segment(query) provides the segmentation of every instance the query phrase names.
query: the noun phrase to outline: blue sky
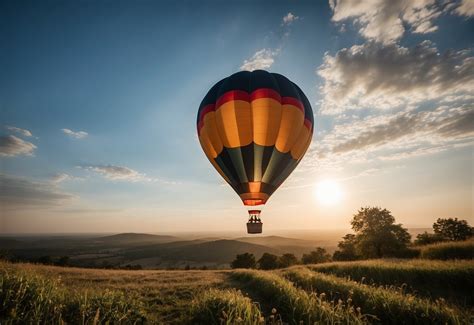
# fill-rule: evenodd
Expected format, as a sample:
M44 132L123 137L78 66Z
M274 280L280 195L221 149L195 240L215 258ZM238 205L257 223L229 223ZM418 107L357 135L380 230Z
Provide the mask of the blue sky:
M409 226L429 226L436 217L455 216L473 221L472 116L474 83L472 54L474 25L472 4L456 0L443 6L428 0L419 5L410 3L386 9L383 1L375 1L371 6L349 1L287 1L197 2L119 1L115 2L7 1L0 4L0 133L0 169L2 176L0 232L31 232L144 231L151 232L243 229L246 214L238 197L220 178L206 159L197 140L195 121L199 102L215 82L241 69L256 67L283 74L298 84L310 99L315 115L315 133L312 145L301 165L269 202L264 213L267 229L347 228L350 217L362 205L380 205L392 211L398 220ZM335 182L344 194L341 202L329 207L315 198L314 189L324 178Z

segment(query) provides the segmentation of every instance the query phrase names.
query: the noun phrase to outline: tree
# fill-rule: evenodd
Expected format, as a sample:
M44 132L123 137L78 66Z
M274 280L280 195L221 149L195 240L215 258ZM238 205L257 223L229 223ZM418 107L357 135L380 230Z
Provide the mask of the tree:
M312 251L308 254L303 254L302 261L303 264L311 264L322 263L330 261L331 257L330 256L324 248L318 247L317 247L315 251Z
M435 234L429 233L425 231L426 232L417 235L415 241L413 242L417 245L425 245L439 242L443 241L443 237L437 234Z
M465 240L473 236L474 234L473 228L469 226L466 220L458 220L458 218L438 218L436 222L433 225L433 229L436 234L449 241L458 241Z
M343 241L339 242L338 245L338 250L334 252L333 257L334 260L339 261L347 261L359 259L356 253L356 236L353 234L347 234L343 237Z
M295 255L290 253L285 253L287 254L283 254L279 259L279 266L283 268L288 267L293 265L298 264L298 260Z
M259 268L265 270L275 269L279 267L278 258L278 256L268 253L264 253L260 259L258 260Z
M337 259L358 257L361 258L377 258L398 256L407 251L407 246L410 242L411 237L407 230L400 224L395 224L395 219L387 209L382 209L378 207L366 207L360 209L353 217L351 224L356 235L346 235L343 241L339 243L340 253L335 254Z
M256 268L256 260L254 255L249 253L243 253L245 254L240 254L236 255L236 257L234 261L232 261L231 266L233 268Z

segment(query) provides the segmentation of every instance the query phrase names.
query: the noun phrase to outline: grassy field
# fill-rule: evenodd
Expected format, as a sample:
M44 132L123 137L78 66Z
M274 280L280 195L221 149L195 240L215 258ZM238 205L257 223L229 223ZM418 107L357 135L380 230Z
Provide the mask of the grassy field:
M420 257L426 259L440 260L459 259L474 259L474 239L458 242L444 242L428 245L423 246L419 246L420 252Z
M351 279L367 284L391 287L406 293L410 293L429 298L435 299L442 298L463 306L474 306L474 297L471 292L474 292L474 261L470 260L462 261L457 260L447 261L435 261L415 259L411 260L402 260L390 259L388 260L373 260L353 262L337 262L314 265L310 267L313 271Z
M241 270L217 271L156 271L146 270L134 271L67 268L28 264L12 264L0 261L0 322L27 323L60 322L89 324L106 323L207 324L335 324L364 324L369 323L408 324L417 323L470 324L474 320L472 306L459 301L468 301L472 291L467 292L474 275L474 265L472 261L414 261L374 260L367 261L301 266L272 271ZM431 282L436 293L436 297L427 294L418 283L420 276ZM462 292L452 293L464 285L466 289Z

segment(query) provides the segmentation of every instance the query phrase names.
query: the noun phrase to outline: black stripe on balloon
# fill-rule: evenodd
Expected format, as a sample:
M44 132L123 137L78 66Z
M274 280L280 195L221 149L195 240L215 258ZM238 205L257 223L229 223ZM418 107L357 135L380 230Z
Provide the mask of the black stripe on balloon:
M240 147L241 152L247 179L247 181L251 182L255 181L255 163L254 154L255 152L253 143L249 144L250 145Z
M239 178L228 152L225 148L218 156L214 159L225 175L226 175L230 182L230 184L234 189L237 192L240 184Z
M229 179L235 191L240 194L250 192L248 182L262 182L262 192L270 195L276 190L298 165L299 161L293 159L290 152L286 153L281 153L273 146L261 146L253 143L246 146L235 148L224 148L215 160Z
M263 183L264 182L275 186L279 186L277 179L281 178L286 179L289 175L296 165L292 166L291 171L285 167L293 165L292 162L297 160L292 158L291 154L290 152L286 153L280 153L274 146L273 152L265 172L262 178Z
M254 70L251 75L250 79L249 92L250 93L258 89L267 88L275 90L278 94L280 92L280 88L278 83L275 79L273 74L263 70Z

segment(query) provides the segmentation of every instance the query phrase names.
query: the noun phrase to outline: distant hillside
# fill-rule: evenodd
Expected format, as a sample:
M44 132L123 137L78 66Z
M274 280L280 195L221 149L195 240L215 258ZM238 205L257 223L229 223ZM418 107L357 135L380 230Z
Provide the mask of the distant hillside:
M221 263L229 263L234 259L236 255L248 252L253 254L258 258L266 252L276 254L281 254L280 250L266 246L238 241L236 240L219 240L181 247L178 249L172 249L169 258L183 259L197 261L211 261Z
M109 244L114 243L124 244L141 243L150 243L150 242L154 243L161 242L159 243L169 242L177 240L177 237L166 235L156 235L140 233L122 233L120 234L106 236L97 238L95 241Z
M278 246L298 246L311 247L315 245L318 241L306 240L276 236L262 236L258 237L244 237L236 238L235 240L243 242L251 243L273 247Z
M138 260L149 259L153 260L147 261L148 267L150 264L160 264L164 261L181 261L218 264L224 264L229 263L234 259L236 255L248 252L253 254L258 258L266 252L275 254L279 254L282 252L278 249L256 244L242 242L234 240L221 240L204 242L199 240L191 241L174 242L170 243L139 247L134 249L130 249L123 253L124 259L130 263L139 263Z

